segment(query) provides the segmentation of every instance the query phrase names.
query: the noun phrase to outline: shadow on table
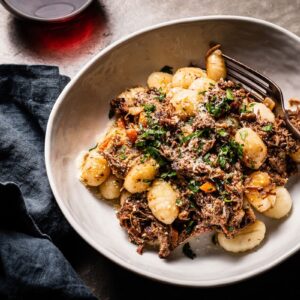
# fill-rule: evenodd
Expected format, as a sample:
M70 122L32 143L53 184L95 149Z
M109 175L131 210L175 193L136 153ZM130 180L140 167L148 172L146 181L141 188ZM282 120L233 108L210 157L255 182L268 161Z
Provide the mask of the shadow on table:
M281 264L269 271L250 279L231 285L221 287L207 288L188 288L175 286L158 282L139 276L124 269L113 263L98 253L83 241L81 239L80 253L73 253L70 258L72 264L81 277L99 299L119 300L120 299L140 300L155 299L176 299L181 300L188 299L215 299L219 297L223 300L229 299L256 298L260 295L280 295L284 290L284 294L287 299L297 299L300 295L300 291L298 275L300 268L300 251Z
M109 35L107 27L107 16L102 6L97 2L93 2L93 4L80 14L73 19L69 21L61 23L46 23L22 20L17 18L11 18L10 29L10 37L12 41L20 50L25 52L26 55L34 56L43 59L55 58L63 60L66 56L76 58L81 55L86 54L93 45L99 43Z

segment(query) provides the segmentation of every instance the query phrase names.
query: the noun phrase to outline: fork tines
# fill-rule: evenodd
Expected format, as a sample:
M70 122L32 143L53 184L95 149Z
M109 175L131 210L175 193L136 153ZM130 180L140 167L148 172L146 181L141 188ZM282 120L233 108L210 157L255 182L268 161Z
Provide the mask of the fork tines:
M267 96L270 96L274 94L272 87L270 87L270 80L256 71L243 64L228 56L223 54L224 59L225 57L226 63L228 76L244 85L251 93L254 97L261 101Z

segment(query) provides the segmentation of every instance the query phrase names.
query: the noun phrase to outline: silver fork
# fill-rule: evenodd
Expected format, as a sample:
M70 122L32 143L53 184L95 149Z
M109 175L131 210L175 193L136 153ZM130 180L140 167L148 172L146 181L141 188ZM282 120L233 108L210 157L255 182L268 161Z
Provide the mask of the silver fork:
M288 114L284 106L284 101L282 92L278 85L270 79L246 65L224 54L222 54L226 62L228 76L239 82L247 89L248 89L252 96L256 98L258 101L262 102L265 97L269 97L273 99L276 103L276 113L281 115L285 120L287 125L296 138L300 139L300 131L293 125L289 119Z

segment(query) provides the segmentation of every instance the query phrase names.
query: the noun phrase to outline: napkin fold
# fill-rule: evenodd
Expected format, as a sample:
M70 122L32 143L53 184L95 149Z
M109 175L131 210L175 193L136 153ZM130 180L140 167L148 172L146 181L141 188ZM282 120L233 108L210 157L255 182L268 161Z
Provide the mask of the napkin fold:
M62 90L69 81L68 77L60 75L57 67L49 66L0 65L0 299L64 299L96 299L76 274L56 245L62 245L65 238L71 234L72 230L57 206L49 185L46 173L44 159L44 140L47 121L52 107Z

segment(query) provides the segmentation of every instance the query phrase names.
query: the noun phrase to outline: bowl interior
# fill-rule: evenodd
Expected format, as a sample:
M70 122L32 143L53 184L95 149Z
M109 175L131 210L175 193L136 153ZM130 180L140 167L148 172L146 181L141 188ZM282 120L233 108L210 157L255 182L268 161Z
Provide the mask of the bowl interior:
M149 74L165 65L171 65L174 69L194 63L204 67L204 55L211 41L221 43L223 51L264 73L277 82L283 91L285 99L300 95L300 83L299 79L300 69L300 43L298 39L275 27L247 19L218 17L220 18L206 18L172 24L145 32L135 36L116 45L99 56L71 83L60 98L52 113L47 132L46 155L47 168L50 181L57 200L66 217L72 225L91 245L116 262L130 269L151 277L173 283L198 286L207 286L227 283L242 279L266 269L287 256L298 248L300 243L298 236L300 228L300 186L296 178L290 181L289 187L294 203L293 211L289 217L282 221L265 220L267 224L267 236L262 246L255 251L242 255L234 255L226 253L212 244L210 235L205 235L192 242L193 248L198 255L194 260L187 259L178 248L168 260L160 260L154 251L147 251L141 256L136 253L136 247L127 241L127 236L119 226L113 207L107 202L96 199L77 179L76 158L81 151L94 145L96 137L106 130L108 121L109 101L125 89L145 83Z

